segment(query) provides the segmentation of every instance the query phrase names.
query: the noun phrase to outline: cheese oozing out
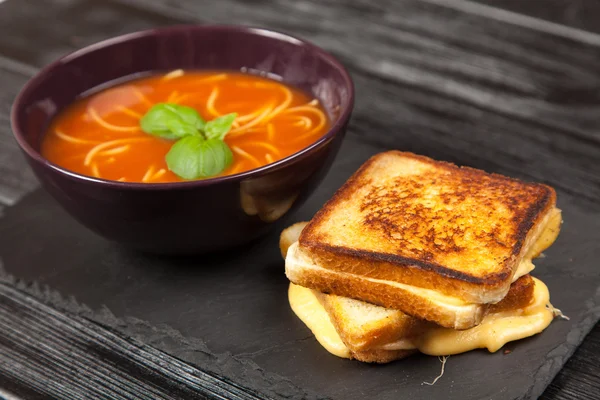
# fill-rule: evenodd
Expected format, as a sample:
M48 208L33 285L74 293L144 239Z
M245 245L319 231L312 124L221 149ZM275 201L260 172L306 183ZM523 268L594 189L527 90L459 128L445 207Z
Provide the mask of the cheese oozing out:
M532 259L540 255L542 251L551 246L558 236L560 230L560 226L562 222L562 215L561 210L555 207L546 216L543 222L540 223L540 232L533 244L528 247L525 255L519 264L513 276L512 282L515 282L519 278L533 271L535 267L532 261Z
M326 350L332 354L342 358L351 358L350 352L341 339L330 319L325 309L320 303L313 291L298 285L290 284L288 292L289 303L293 311L313 333L318 341Z
M544 330L554 318L553 309L549 302L549 293L545 284L534 277L535 285L533 300L527 308L486 315L480 325L466 330L455 330L447 328L437 327L431 328L415 338L402 338L395 342L384 345L378 349L384 350L417 349L421 352L430 355L446 355L457 354L480 348L486 348L491 352L495 352L507 343L534 335ZM290 284L288 295L292 310L307 326L313 333L320 344L329 352L339 357L346 358L351 358L351 353L345 345L337 332L326 311L312 290L294 284Z

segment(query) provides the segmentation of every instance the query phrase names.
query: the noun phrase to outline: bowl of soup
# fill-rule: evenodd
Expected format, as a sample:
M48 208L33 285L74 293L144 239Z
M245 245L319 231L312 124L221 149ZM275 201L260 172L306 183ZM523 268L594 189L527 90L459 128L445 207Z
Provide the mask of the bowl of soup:
M339 149L352 111L354 94L351 78L343 66L331 55L314 45L288 35L264 29L226 26L176 26L129 34L95 44L65 56L43 69L26 84L13 105L11 121L15 137L40 183L68 213L82 224L107 239L135 249L162 254L193 254L220 250L247 243L267 233L274 224L287 217L312 193L329 169Z

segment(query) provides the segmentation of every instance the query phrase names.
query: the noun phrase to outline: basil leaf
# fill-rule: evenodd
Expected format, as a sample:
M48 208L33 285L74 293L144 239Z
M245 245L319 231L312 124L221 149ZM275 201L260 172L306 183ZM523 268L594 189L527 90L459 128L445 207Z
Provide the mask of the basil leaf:
M213 176L218 174L228 167L233 162L233 155L230 149L223 141L216 139L205 140L199 136L187 136L177 141L166 155L166 161L169 169L182 178L188 180Z
M204 132L207 139L216 139L223 140L227 133L230 131L232 124L237 116L237 113L231 113L226 115L218 117L206 123L204 127Z
M233 161L233 155L230 149L226 143L217 139L208 139L202 143L202 147L203 153L200 157L201 175L207 177L217 175L230 166Z
M187 136L201 136L201 135L194 125L187 124L181 119L177 118L173 118L167 122L167 126L170 132L177 138L181 138Z
M172 133L166 123L173 118L173 114L171 110L165 107L162 107L160 103L152 107L140 120L141 129L146 133L156 136L168 139L174 139L178 137Z
M144 115L140 121L140 126L144 132L167 139L174 139L190 135L200 135L199 130L203 129L205 122L195 109L189 107L166 103L160 103L155 105Z
M194 127L198 130L203 130L206 122L204 120L195 109L190 107L173 104L167 104L173 109L173 111L177 113L183 122Z
M177 141L171 148L165 157L168 168L183 179L194 179L200 176L200 169L198 155L201 151L202 144L204 141L199 136L187 136Z

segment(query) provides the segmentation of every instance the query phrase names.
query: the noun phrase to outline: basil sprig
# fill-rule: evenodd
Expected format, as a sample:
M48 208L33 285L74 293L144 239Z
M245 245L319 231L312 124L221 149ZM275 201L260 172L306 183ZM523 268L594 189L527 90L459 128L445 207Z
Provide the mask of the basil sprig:
M175 139L194 134L198 134L200 130L204 129L206 123L196 110L190 107L166 103L158 103L151 108L140 120L140 124L143 131L149 134L168 139Z
M196 110L190 107L167 103L160 103L153 106L140 120L141 129L147 133L164 139L177 140L165 157L168 168L183 179L189 180L213 176L218 174L228 167L233 162L233 154L224 140L238 114L233 113L218 117L211 121L205 121Z

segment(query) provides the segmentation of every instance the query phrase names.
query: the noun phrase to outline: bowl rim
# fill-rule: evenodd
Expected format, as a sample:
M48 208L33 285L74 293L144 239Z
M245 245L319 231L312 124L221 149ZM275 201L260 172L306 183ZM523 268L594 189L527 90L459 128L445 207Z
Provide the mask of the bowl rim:
M345 133L343 127L349 120L354 106L355 90L353 80L344 65L331 54L313 43L279 31L261 27L240 25L202 24L182 24L158 28L153 28L125 34L103 40L73 51L62 56L39 70L21 89L13 102L10 117L12 133L21 149L33 160L71 179L122 189L143 189L147 190L186 189L205 186L223 182L241 181L247 178L261 176L271 171L279 169L288 165L330 142L336 135ZM315 142L300 150L282 159L257 168L236 174L211 178L178 182L159 183L125 182L97 178L77 173L64 168L48 160L38 151L29 145L18 121L17 114L25 106L24 99L34 88L44 81L49 73L74 59L107 47L139 38L189 30L212 32L237 32L254 35L273 38L295 44L308 49L323 59L341 74L348 92L348 99L346 103L341 103L340 112L327 132Z

